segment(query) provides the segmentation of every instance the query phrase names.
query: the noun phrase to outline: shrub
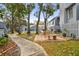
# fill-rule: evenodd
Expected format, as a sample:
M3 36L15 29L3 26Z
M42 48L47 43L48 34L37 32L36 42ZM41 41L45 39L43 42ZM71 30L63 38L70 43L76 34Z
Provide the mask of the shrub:
M72 33L71 32L71 36L73 40L76 39L76 35Z
M6 34L5 33L4 37L8 38L8 35Z
M4 37L0 37L0 46L5 45L7 43L8 39L9 38Z
M66 37L66 33L61 34L64 36L62 37Z

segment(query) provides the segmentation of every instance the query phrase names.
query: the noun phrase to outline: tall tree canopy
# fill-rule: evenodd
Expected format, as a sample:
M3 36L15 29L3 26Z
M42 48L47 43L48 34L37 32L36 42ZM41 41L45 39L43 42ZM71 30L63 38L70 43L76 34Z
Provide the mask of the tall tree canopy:
M47 20L52 14L53 16L53 14L55 10L52 6L52 4L50 3L46 4L43 5L43 9L42 12L43 10L44 21L45 25L44 29L46 32L47 28Z
M53 16L53 14L55 10L52 6L52 4L48 3L50 4L42 3L38 3L39 7L39 11L35 13L35 16L38 17L38 21L36 27L36 32L38 35L38 24L39 26L41 12L43 13L44 21L45 24L44 29L46 32L47 28L47 20L52 14Z
M15 27L14 27L17 23L15 22L18 22L19 26L20 29L20 25L21 19L22 21L27 14L27 9L25 5L26 4L20 3L15 4L17 3L8 3L10 4L5 4L5 5L7 9L7 10L11 16L11 21L12 19L11 26L12 34L13 32Z

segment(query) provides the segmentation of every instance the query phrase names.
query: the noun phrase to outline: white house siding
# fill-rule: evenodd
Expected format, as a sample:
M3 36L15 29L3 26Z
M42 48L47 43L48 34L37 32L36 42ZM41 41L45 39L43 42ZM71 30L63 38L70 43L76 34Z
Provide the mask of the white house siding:
M23 25L20 27L20 31L23 32L27 32L27 26ZM17 29L18 29L18 28L17 27Z
M49 20L48 26L48 30L51 31L51 30L56 31L60 29L60 23L59 25L60 20L58 16L56 17L50 21Z
M0 37L4 36L4 32L5 30L4 29L0 29Z
M65 13L64 15L65 12L65 9L63 5L65 4L62 4L64 3L60 4L60 26L61 30L63 30L64 22Z
M49 31L51 31L52 28L53 30L54 24L54 20L50 22L49 22L47 26Z
M77 15L77 11L78 13L77 9L77 5L79 5L79 4L75 4L73 7L73 16L70 20L69 18L67 23L63 22L66 20L65 11L66 8L72 4L70 3L71 4L67 3L63 3L65 4L60 4L60 12L61 10L60 17L60 26L63 33L64 30L62 29L66 28L68 30L67 35L70 36L71 36L71 32L72 33L75 35L77 36L75 37L79 37L79 19L78 21L76 17Z
M79 19L77 19L77 23L76 21L77 25L78 28L77 29L77 36L79 39ZM76 10L78 8L77 12L76 13L76 14L79 18L79 3L75 4L77 5L76 8L77 6ZM78 16L77 14L78 12Z

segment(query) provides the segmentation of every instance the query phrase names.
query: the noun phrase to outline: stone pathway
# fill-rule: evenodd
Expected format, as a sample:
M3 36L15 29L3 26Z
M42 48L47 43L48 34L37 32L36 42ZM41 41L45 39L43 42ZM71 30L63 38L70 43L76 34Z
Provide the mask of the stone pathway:
M10 35L9 33L9 37L20 47L21 51L21 56L46 56L47 55L44 49L39 45L35 43L25 39L18 36L15 35L17 34L12 34Z

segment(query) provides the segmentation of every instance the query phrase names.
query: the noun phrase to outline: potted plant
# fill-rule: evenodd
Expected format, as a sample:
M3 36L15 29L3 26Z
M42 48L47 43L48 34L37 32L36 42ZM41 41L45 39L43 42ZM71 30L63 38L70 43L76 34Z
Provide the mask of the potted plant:
M56 40L57 39L55 34L54 36L53 34L53 40Z
M70 32L65 28L64 28L63 37L64 37L68 36L65 34Z
M66 37L66 33L61 34L64 36L62 37Z

